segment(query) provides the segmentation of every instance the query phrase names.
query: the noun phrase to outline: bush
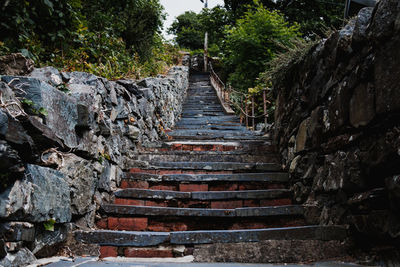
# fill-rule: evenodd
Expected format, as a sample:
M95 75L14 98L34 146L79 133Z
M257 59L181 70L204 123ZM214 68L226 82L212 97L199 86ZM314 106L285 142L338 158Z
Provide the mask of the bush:
M276 54L285 51L285 47L290 47L293 40L300 35L297 23L291 26L287 23L282 15L276 11L270 11L264 8L261 3L255 2L258 4L246 12L243 18L238 20L236 25L227 30L227 38L224 50L224 61L228 71L231 75L229 77L229 82L236 88L245 92L249 88L254 87L256 80L261 72L266 70L268 62L272 60Z

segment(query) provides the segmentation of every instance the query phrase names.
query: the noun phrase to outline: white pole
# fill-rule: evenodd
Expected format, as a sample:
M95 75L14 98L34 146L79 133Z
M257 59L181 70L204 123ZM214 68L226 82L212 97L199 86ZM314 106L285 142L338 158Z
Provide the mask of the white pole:
M204 42L204 71L207 72L208 70L208 34L207 30L206 30ZM205 0L205 7L207 10L208 6L208 0Z

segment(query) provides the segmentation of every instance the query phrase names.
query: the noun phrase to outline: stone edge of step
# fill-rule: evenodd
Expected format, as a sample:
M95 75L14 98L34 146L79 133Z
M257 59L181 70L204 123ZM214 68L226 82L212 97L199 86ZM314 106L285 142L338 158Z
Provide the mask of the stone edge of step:
M141 180L159 182L165 181L168 182L212 182L216 181L223 182L280 182L284 183L289 181L289 175L284 172L272 172L270 173L250 173L244 174L240 173L232 174L170 174L162 175L143 173L125 173L122 178L124 179Z
M236 199L240 200L247 199L273 199L291 196L291 190L287 189L279 189L257 190L248 190L226 191L207 191L185 192L181 191L161 190L142 189L136 188L129 188L125 189L121 189L114 192L114 196L121 198L146 199L160 199L164 200L179 199L204 200L229 200Z
M231 217L229 218L238 217L260 217L283 216L300 216L304 215L304 207L300 205L273 206L269 207L256 207L228 209L193 208L184 208L164 207L142 206L127 205L105 204L101 206L105 214L114 214L119 216L124 215L130 216L134 215L147 216L172 216L181 217L185 216L196 217Z
M311 226L304 226L280 228L253 229L247 230L221 230L199 231L173 232L145 232L123 231L102 230L86 231L75 231L75 237L77 241L86 243L97 244L105 246L122 246L143 247L159 245L165 243L181 245L206 244L209 243L230 243L253 242L257 242L265 240L319 240L323 241L338 240L345 240L347 236L347 228L344 226L327 226L313 225Z

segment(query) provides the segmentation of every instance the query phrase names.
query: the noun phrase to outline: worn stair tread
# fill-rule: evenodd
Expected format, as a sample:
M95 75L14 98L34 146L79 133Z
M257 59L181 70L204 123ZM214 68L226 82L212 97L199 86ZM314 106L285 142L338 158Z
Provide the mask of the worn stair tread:
M158 216L174 216L211 217L258 217L281 216L299 216L304 214L304 208L299 205L278 206L270 207L245 208L227 209L219 209L197 208L183 208L161 207L142 206L124 205L106 204L101 207L107 214L124 215Z
M170 135L173 141L174 140L211 140L209 139L216 140L228 140L226 141L233 140L238 140L242 141L247 140L264 140L265 138L258 136L247 135L241 136L230 135L218 134L209 134L205 135Z
M166 243L178 245L189 245L215 243L228 243L257 242L267 240L320 240L324 241L339 240L345 240L347 236L347 231L345 227L341 226L325 226L314 225L310 226L305 226L278 228L272 228L248 230L218 230L196 231L174 232L149 232L98 230L90 231L75 231L75 237L77 241L92 244L96 244L104 246L131 247L139 247L154 246Z
M289 178L289 174L282 172L276 172L272 173L247 173L225 174L173 174L161 175L142 173L126 173L124 178L141 180L158 181L165 181L188 182L269 182L273 183L275 182L284 183L288 182Z
M199 141L195 140L191 141L190 140L187 140L183 141L168 141L164 143L167 145L181 144L184 145L214 145L233 146L237 146L239 147L245 145L271 145L271 142L262 140L253 140L233 141L225 141L205 140Z
M166 232L151 232L123 231L101 230L96 230L94 231L75 231L75 239L79 242L87 243L92 244L97 244L105 246L125 246L140 247L155 246L164 243L168 242L170 239L170 233Z
M277 228L246 230L224 230L202 231L171 232L170 244L197 244L220 243L258 242L265 240L321 240L325 241L334 240L344 240L348 234L344 227L336 226L301 226L297 227Z
M156 153L152 154L145 154L139 155L131 160L135 160L146 161L153 165L160 161L180 162L183 161L194 161L192 162L201 161L209 161L218 162L222 161L227 162L272 162L276 163L279 162L277 155L260 155L238 154L205 154L201 153L197 154L180 154L168 153L164 152L163 154Z
M114 192L114 196L121 198L148 199L163 199L167 200L174 199L181 199L204 200L217 200L240 199L270 199L281 198L290 196L290 190L286 189L255 190L222 191L208 191L186 192L163 190L138 189L134 188L127 188L129 189L124 189Z
M251 163L225 162L158 162L157 165L152 165L147 167L146 169L156 169L161 170L159 169L180 170L198 170L221 171L242 171L246 170L249 171L281 171L281 166L276 163L257 163L259 162Z

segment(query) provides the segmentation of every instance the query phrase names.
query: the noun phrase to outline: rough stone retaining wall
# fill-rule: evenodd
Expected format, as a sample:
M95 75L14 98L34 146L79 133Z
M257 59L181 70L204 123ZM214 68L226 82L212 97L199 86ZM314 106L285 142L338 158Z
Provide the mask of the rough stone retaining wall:
M400 0L381 0L375 8L365 8L340 31L335 32L315 46L299 63L293 64L285 74L281 82L275 86L277 97L275 140L279 147L283 165L290 172L291 180L297 202L319 207L319 212L307 214L308 220L320 224L348 224L355 236L359 247L374 247L381 244L399 246L400 228L400 57Z
M188 68L183 66L171 68L167 75L138 81L130 80L109 81L91 74L79 72L61 73L53 67L35 69L27 76L0 76L1 107L0 112L0 266L18 266L31 261L35 257L49 256L59 249L68 236L68 232L75 228L92 228L100 202L110 200L112 190L119 186L121 175L124 170L133 167L130 160L137 152L138 147L148 144L166 136L165 130L172 127L180 115L188 84ZM46 230L46 227L52 228L54 223L54 231ZM9 73L18 73L10 67ZM21 57L17 57L20 66Z

